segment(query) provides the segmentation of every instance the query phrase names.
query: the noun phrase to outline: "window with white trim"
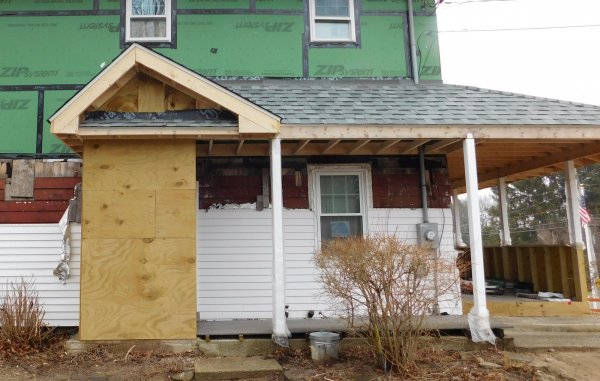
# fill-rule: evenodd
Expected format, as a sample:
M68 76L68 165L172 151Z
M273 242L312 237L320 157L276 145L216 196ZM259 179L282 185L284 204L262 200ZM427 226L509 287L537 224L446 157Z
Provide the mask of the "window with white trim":
M126 0L126 25L125 38L126 42L171 42L171 0Z
M356 42L354 0L310 0L310 20L311 42Z
M319 238L321 242L332 239L366 234L366 230L367 188L366 184L367 172L366 168L354 167L329 168L322 167L314 170L312 180L314 184L314 205L318 220Z

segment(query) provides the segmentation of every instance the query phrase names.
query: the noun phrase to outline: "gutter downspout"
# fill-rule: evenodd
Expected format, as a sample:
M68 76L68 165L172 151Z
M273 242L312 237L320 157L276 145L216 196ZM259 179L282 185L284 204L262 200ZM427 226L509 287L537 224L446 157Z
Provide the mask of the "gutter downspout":
M427 194L425 172L425 149L423 144L419 148L419 172L420 178L421 196L423 215L423 223L428 223L429 221L428 213Z
M408 6L408 13L409 35L409 41L411 56L411 65L413 77L415 84L419 85L419 74L417 56L417 52L415 34L414 25L413 4L412 0L407 0Z
M419 169L421 193L422 208L423 214L423 223L425 224L429 223L427 193L426 181L425 172L426 174L425 165L425 148L423 144L419 148ZM439 248L435 247L431 249L432 253L435 258L434 263L434 272L433 276L434 288L434 296L433 315L440 315L439 300L438 264L439 254Z

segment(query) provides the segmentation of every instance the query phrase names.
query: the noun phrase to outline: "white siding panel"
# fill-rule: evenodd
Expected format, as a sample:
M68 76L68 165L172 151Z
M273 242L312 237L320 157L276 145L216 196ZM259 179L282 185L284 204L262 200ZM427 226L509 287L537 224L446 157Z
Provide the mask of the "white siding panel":
M271 298L272 246L271 242L272 228L271 210L258 211L250 209L225 209L219 210L198 211L197 218L197 299L199 318L203 320L224 320L244 318L250 319L271 318Z
M392 234L399 238L409 243L417 243L416 224L422 222L422 209L371 209L368 213L368 221L370 233ZM440 251L443 257L454 264L458 253L454 248L454 242L451 209L429 209L429 222L438 224L440 239ZM458 282L456 282L454 290L438 298L441 312L446 312L452 314L462 314L462 306L460 302L460 291ZM456 272L451 274L441 274L441 276L456 278L458 275Z
M45 318L46 323L53 326L79 326L80 264L81 229L79 224L71 224L71 275L64 286L52 272L60 261L62 237L58 224L11 224L9 225L0 225L0 284L4 289L10 282L19 281L21 277L34 282L40 302L46 311Z
M250 209L225 209L219 210L199 211L197 221L198 311L201 320L258 319L271 317L271 282L272 260L271 227L271 210L258 211ZM324 295L313 260L316 244L316 217L310 210L284 210L284 239L286 262L286 303L289 307L290 318L306 318L308 310L313 310L318 317L320 313L326 316L334 316L333 303ZM416 244L416 224L422 221L422 211L418 209L370 209L368 213L368 226L371 233L395 234L399 238ZM442 253L452 260L457 256L453 246L452 219L450 209L429 209L430 221L438 223L440 228ZM443 312L460 313L456 297L446 297L441 306Z

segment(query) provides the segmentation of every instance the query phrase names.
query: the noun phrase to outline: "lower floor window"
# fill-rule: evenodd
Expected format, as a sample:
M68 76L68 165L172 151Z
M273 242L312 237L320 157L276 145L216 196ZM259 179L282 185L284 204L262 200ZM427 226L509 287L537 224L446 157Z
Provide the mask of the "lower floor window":
M330 169L323 167L314 171L313 179L315 186L314 200L319 224L320 240L325 241L338 238L363 235L365 231L366 204L365 200L366 186L366 170L355 167L334 167Z

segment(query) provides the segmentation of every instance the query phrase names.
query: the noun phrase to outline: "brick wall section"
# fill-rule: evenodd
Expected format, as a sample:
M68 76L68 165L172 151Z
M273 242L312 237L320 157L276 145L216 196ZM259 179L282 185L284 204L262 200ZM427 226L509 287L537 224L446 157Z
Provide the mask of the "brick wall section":
M200 186L199 203L202 210L218 204L239 204L256 202L257 196L263 194L262 185L262 170L268 170L268 161L243 162L238 159L212 161L208 159L200 159L197 176ZM356 163L370 162L372 167L372 184L373 206L377 208L421 208L420 181L416 158L357 158ZM282 179L284 208L292 209L309 209L307 164L335 163L335 158L324 159L296 159L288 163L283 159ZM447 208L450 204L450 190L447 171L444 158L436 157L427 160L427 175L428 205L432 208ZM340 162L348 163L348 158L340 158ZM296 180L298 172L300 182Z
M421 201L420 176L417 168L383 168L380 167L372 169L373 197L373 208L422 208ZM432 168L426 171L429 178L427 189L428 191L428 206L432 208L447 208L450 204L450 190L446 168Z
M284 208L293 209L309 209L308 190L308 179L306 171L300 171L301 180L299 185L296 184L296 177L294 169L287 169L282 176L283 198L283 204Z
M29 199L5 201L5 179L0 179L0 224L21 223L55 223L59 221L68 206L70 200L74 194L74 186L82 181L80 177L40 177L34 179L34 195L33 199Z

